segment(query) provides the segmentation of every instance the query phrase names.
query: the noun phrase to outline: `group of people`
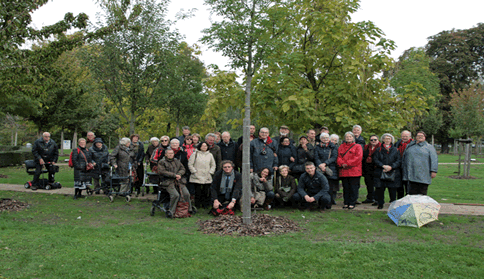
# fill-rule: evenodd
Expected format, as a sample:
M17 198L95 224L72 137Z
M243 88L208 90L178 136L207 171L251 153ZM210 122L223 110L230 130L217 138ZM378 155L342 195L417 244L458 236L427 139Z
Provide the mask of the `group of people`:
M256 137L256 126L250 125L250 162L251 207L269 210L274 206L296 206L303 208L329 209L334 205L341 180L343 188L343 208L352 209L358 204L360 181L363 176L368 193L363 203L371 203L381 209L384 204L384 193L387 188L391 202L408 194L427 194L427 189L437 172L437 154L433 146L427 143L425 133L419 130L414 141L409 131L403 131L396 144L393 135L386 133L380 137L371 134L368 145L361 135L362 127L356 124L351 131L345 133L341 145L337 135L331 134L325 126L318 133L313 128L298 138L298 144L292 139L290 129L284 125L279 128L279 136L270 138L268 128L262 127ZM165 136L151 138L146 152L138 134L122 139L110 155L101 138L96 138L92 132L87 133L87 139L79 139L77 150L73 151L75 187L75 198L79 196L81 191L90 185L92 177L100 177L103 164L111 164L120 176L132 175L134 179L134 189L139 194L144 172L143 162L149 162L149 168L160 177L154 181L153 194L165 189L170 196L170 205L166 215L171 218L175 212L177 203L182 198L189 203L189 211L193 214L200 208L209 208L215 212L225 209L232 211L239 207L242 195L242 152L244 143L242 136L235 142L228 132L207 134L203 139L199 134L192 134L188 126L182 128L182 135L176 138ZM126 181L121 190L130 199L128 186ZM95 190L99 190L99 181L94 178Z

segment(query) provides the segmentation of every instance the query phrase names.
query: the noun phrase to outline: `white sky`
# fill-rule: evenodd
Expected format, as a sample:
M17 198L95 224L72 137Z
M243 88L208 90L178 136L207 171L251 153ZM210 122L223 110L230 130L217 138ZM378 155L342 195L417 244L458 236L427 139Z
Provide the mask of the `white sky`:
M405 0L361 0L360 5L360 10L351 16L353 21L372 21L386 34L386 38L395 41L397 47L391 56L396 59L408 48L424 46L427 42L427 38L444 30L459 29L468 29L484 21L483 13L484 9L484 0ZM91 21L96 22L96 12L100 11L94 0L52 0L33 14L33 23L36 28L52 24L62 19L65 13L71 12L75 15L81 12L87 13ZM177 27L181 34L185 35L188 44L195 44L202 36L201 30L210 26L210 15L203 0L172 0L169 10L168 18L174 19L176 13L182 9L197 8L196 16L178 23ZM226 65L228 60L217 53L214 53L202 45L202 60L206 64L216 64L220 67L227 69Z

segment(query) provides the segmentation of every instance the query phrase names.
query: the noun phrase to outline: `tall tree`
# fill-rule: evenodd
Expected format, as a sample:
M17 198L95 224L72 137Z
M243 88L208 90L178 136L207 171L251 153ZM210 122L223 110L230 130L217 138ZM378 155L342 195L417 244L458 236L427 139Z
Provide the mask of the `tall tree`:
M202 42L231 59L230 65L235 69L242 69L244 74L245 82L245 115L243 125L244 132L243 161L243 195L244 199L242 204L245 209L243 215L244 224L248 224L251 222L250 211L250 199L249 201L250 192L249 177L250 173L249 150L250 103L253 76L259 70L268 54L272 51L272 45L277 34L267 32L267 28L269 28L273 25L269 20L268 15L272 7L279 1L263 0L205 0L205 3L209 5L212 13L223 18L218 22L214 22L210 28L204 30L205 36L202 38Z
M132 3L125 1L107 0L102 2L102 6L105 12L105 20L108 24L121 21L126 23L122 29L97 41L91 51L90 67L96 78L101 83L107 98L111 100L120 115L129 125L129 133L134 133L137 118L147 109L155 106L161 83L166 80L170 73L170 62L176 51L178 44L178 34L169 30L170 22L165 19L166 9L169 1L137 0Z

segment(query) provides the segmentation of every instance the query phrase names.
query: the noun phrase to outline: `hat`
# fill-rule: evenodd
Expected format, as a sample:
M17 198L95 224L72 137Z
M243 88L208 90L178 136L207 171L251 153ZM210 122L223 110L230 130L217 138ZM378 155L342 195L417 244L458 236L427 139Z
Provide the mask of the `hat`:
M305 135L301 135L299 138L299 142L302 138L306 138L304 139L308 140L308 137Z
M104 143L102 139L103 138L98 137L94 139L96 140L93 141L94 145L96 143Z
M285 125L283 125L279 127L281 128L279 129L288 129L289 131L289 127Z

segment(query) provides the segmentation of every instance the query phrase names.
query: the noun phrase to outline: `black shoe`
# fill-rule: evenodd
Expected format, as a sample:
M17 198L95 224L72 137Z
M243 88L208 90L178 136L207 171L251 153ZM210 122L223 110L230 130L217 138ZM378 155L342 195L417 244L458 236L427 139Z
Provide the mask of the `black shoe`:
M336 203L333 199L331 202L332 205L336 205Z
M76 195L74 195L73 199L76 200L78 199L78 196Z
M383 205L378 205L377 209L378 208L379 209L383 209Z
M373 202L372 205L373 206L378 206L378 203L377 202Z
M166 218L172 219L173 217L172 213L170 211L166 211Z
M366 204L367 204L375 202L373 201L375 200L367 199L361 203Z

